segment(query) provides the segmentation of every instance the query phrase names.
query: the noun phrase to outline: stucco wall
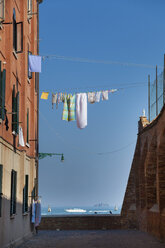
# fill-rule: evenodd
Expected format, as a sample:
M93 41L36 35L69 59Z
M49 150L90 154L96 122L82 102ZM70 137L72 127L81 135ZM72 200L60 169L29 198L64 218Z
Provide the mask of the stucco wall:
M2 199L2 217L0 217L0 248L5 247L11 244L21 242L23 238L29 236L33 230L33 227L30 222L30 213L23 214L22 208L23 198L23 188L25 184L25 175L28 174L30 179L29 186L28 195L30 196L34 186L34 179L36 176L35 164L35 160L27 157L25 152L21 152L19 151L13 152L13 147L6 142L0 138L0 162L3 166L3 173L2 190L3 194ZM10 214L10 208L11 186L11 171L13 168L17 173L17 188L16 197L17 201L16 210L16 215L11 217ZM31 197L29 197L29 211L30 211Z

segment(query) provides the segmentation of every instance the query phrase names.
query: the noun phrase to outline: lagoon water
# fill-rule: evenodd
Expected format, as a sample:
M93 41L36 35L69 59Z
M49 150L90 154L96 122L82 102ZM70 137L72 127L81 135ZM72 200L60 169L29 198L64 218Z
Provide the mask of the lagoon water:
M80 207L82 206L76 207L54 207L48 206L51 208L51 212L48 212L48 207L42 207L42 213L41 211L42 216L51 216L58 215L56 216L65 215L85 215L102 214L110 214L110 210L112 213L113 214L120 214L121 210L120 206L116 211L114 206L112 207Z

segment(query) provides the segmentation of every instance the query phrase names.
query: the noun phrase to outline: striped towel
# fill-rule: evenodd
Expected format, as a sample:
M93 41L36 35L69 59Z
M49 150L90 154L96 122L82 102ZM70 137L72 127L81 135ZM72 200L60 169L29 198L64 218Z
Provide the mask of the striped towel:
M68 100L68 121L75 121L76 119L76 96L75 93L72 97L72 95L69 95Z

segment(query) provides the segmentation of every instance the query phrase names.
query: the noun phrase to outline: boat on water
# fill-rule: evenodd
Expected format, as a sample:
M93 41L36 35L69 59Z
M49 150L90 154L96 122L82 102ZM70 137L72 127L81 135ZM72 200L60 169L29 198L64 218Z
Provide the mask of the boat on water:
M118 211L118 208L115 204L114 211Z
M71 209L65 209L66 212L73 213L85 213L86 211L86 210L78 208L75 208Z
M48 212L51 212L51 209L49 205L48 208Z

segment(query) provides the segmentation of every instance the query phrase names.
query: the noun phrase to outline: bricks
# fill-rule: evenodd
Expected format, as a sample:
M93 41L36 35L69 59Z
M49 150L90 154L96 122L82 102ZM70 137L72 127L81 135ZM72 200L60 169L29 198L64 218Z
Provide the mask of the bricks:
M122 210L122 216L125 220L124 223L125 227L130 227L133 225L137 228L148 232L154 235L160 239L165 239L165 226L164 222L165 210L165 105L157 118L150 123L147 121L146 117L140 117L139 126L139 130L135 152L129 177L125 195ZM131 206L135 207L131 210Z

